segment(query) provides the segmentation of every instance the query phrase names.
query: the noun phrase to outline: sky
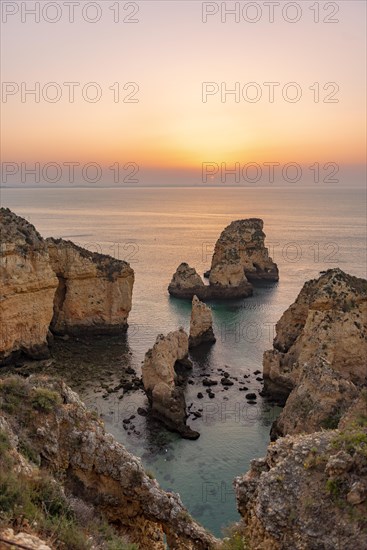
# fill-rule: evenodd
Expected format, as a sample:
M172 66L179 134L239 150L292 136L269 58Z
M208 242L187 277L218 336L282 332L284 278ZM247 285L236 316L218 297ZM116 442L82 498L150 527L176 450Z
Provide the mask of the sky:
M357 179L365 159L366 137L366 5L364 1L318 2L318 14L314 2L275 2L273 23L268 2L238 2L237 19L223 10L235 7L236 2L165 1L121 2L106 0L95 2L80 1L70 2L2 2L2 70L1 126L3 171L2 184L11 184L23 178L27 184L34 177L26 171L39 162L42 182L58 178L57 164L63 172L58 182L70 181L69 163L77 163L73 179L83 176L83 167L92 163L103 170L102 181L123 181L136 171L144 183L165 181L201 183L204 171L208 181L220 181L227 168L237 171L232 180L257 178L253 164L262 166L262 174L269 174L268 163L276 163L278 175L289 162L304 167L308 176L315 173L308 168L318 163L322 179L337 165L340 173L352 173ZM40 5L40 22L26 10L37 9ZM87 182L93 179L93 166L88 169ZM74 3L74 22L70 22L71 7ZM42 169L50 163L46 176L42 178ZM37 97L25 92L37 88ZM74 91L74 102L71 96L72 82Z

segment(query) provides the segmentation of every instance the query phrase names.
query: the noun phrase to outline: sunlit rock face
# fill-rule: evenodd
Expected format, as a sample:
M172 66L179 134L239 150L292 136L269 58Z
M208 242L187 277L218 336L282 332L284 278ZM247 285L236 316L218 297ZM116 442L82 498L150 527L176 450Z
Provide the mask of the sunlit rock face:
M295 302L286 310L276 325L276 335L272 349L264 353L263 366L265 385L265 391L275 397L279 396L288 397L285 407L273 428L273 437L290 433L310 432L325 427L336 427L338 420L361 390L367 383L366 359L367 355L367 281L347 274L339 269L331 269L324 273L317 279L306 282Z
M48 356L47 337L53 314L53 307L54 295L58 284L58 280L51 266L47 247L43 239L33 226L23 218L17 216L8 209L0 208L0 215L0 318L1 324L0 335L0 362L5 362L13 359L22 352L33 358L44 358Z
M186 404L182 386L178 385L178 379L175 367L179 362L185 366L190 367L190 363L188 360L188 349L189 341L188 336L184 330L180 330L172 332L165 336L162 334L158 336L154 345L146 354L142 370L143 385L151 405L151 414L162 422L170 429L179 433L186 438L195 439L199 436L198 432L192 431L186 424Z
M78 246L71 242L60 239L47 239L47 243L52 267L56 274L59 282L54 302L54 314L52 322L52 330L58 333L107 333L118 332L127 328L127 320L132 304L132 295L134 280L134 273L129 264L105 255L90 252Z
M127 317L131 308L134 272L126 262L116 260L108 256L92 253L68 241L49 239L44 240L31 224L8 209L1 208L0 213L1 247L0 252L0 317L1 321L0 342L0 363L15 360L21 353L36 359L44 358L49 355L48 344L49 329L57 333L109 333L127 329Z
M204 344L214 343L216 340L213 330L213 322L211 309L197 298L197 296L194 296L192 302L192 309L190 323L189 346L191 348Z
M234 221L224 229L216 243L211 265L211 275L218 265L234 264L238 264L242 266L244 274L249 281L263 280L270 281L278 281L279 277L278 268L269 255L268 250L265 246L265 234L263 231L264 222L260 219L256 218L247 219Z

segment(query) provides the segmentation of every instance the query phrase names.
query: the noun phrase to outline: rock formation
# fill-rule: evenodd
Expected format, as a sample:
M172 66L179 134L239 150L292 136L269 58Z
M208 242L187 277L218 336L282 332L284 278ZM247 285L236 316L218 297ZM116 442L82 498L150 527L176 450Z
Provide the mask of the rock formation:
M88 411L77 395L61 381L33 376L27 379L13 377L0 381L0 426L2 465L10 463L9 468L24 478L24 491L30 478L40 478L41 471L55 476L52 490L58 494L56 513L62 508L62 500L66 498L70 504L76 498L83 508L91 507L95 516L98 512L112 525L121 537L120 544L113 547L125 548L123 536L137 544L141 550L165 550L164 535L170 548L178 550L208 550L213 548L217 541L192 519L182 504L178 494L163 491L155 480L146 474L139 459L132 455L110 435L106 433L103 425L92 412ZM52 548L60 533L60 521L52 531ZM91 537L84 547L105 548ZM23 510L21 515L17 512L18 524L21 530L22 517L26 516L28 510ZM82 512L82 528L87 529L86 513ZM42 528L42 522L33 524L33 530ZM11 485L13 500L18 498ZM17 400L21 400L21 407L14 406ZM70 505L67 505L68 517L70 523ZM49 489L46 500L52 497ZM45 501L42 506L47 507L50 503ZM51 521L52 509L47 519ZM5 480L2 476L2 489ZM62 544L69 548L75 546Z
M127 315L131 308L132 291L135 274L127 263L103 255L91 253L67 241L50 239L44 240L32 225L22 218L17 216L8 209L0 208L1 249L0 254L0 316L1 320L0 363L12 360L22 353L34 358L45 358L49 354L47 340L50 328L58 333L95 332L110 332L127 328Z
M182 329L174 332L171 332L166 336L159 334L154 345L146 354L142 370L142 376L144 388L150 402L152 415L164 423L169 429L179 432L184 438L195 439L199 438L199 433L192 430L186 424L186 404L183 389L178 383L178 379L175 367L179 362L187 364L188 350L188 337L184 330Z
M210 284L206 285L198 274L195 269L190 267L187 263L181 263L173 276L168 288L170 295L180 298L192 299L195 294L201 300L206 301L216 299L237 299L251 296L253 291L251 284L247 281L243 274L239 272L238 267L230 264L225 265L218 269L216 277L213 276Z
M247 538L251 543L250 548L254 550L270 549L275 550L334 550L338 548L365 548L367 539L367 415L364 426L349 426L346 431L332 430L299 436L289 436L279 439L268 447L266 458L252 460L250 472L235 479L235 488L239 512L244 518Z
M216 243L212 260L209 281L214 275L215 271L220 265L233 263L241 266L246 277L250 281L264 280L271 281L278 281L279 275L277 266L272 260L269 255L268 250L265 246L265 235L263 231L263 220L255 218L234 221L224 229Z
M209 285L205 285L198 273L186 263L182 263L177 269L168 288L169 293L175 297L192 299L195 294L200 300L221 299L236 299L251 296L254 291L250 281L264 280L269 281L278 281L279 277L277 265L272 261L264 244L265 236L263 229L263 223L261 219L252 218L233 222L223 230L216 244L210 270L203 274L209 278Z
M273 349L264 353L263 365L264 369L265 391L275 397L279 396L288 397L285 407L273 429L273 436L314 431L323 427L336 427L338 421L363 386L367 385L366 359L367 355L367 281L348 275L339 269L333 269L327 271L316 280L312 280L306 283L295 301L282 316L276 326L276 335Z
M213 343L217 340L214 335L212 324L213 324L211 309L197 298L197 296L194 296L192 302L192 308L190 324L189 347L195 347L205 343Z
M43 239L33 226L25 220L17 216L8 209L0 208L0 237L1 241L0 268L0 314L1 326L0 349L0 362L10 360L23 352L33 358L44 358L48 356L47 336L53 313L53 301L58 282L57 278L51 267L47 247Z
M59 239L47 239L51 265L59 280L59 284L54 300L54 314L51 327L53 331L59 334L100 333L127 330L127 318L131 308L134 277L134 272L126 262L115 259L109 256L90 252L76 245L70 241Z

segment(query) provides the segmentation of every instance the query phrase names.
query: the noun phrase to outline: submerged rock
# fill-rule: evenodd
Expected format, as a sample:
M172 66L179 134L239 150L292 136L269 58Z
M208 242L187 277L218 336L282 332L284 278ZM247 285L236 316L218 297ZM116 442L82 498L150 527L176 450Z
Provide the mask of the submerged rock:
M212 313L209 307L198 299L195 294L192 301L192 308L190 324L189 347L195 347L205 343L214 343L216 340L213 330L213 326Z
M190 439L197 439L200 434L192 430L186 423L186 404L182 386L178 385L175 367L180 362L187 366L188 348L188 337L184 330L180 329L165 336L161 334L157 338L153 347L146 353L144 363L142 369L142 376L144 388L151 405L151 411L152 415L164 423L170 429L179 433L182 437Z

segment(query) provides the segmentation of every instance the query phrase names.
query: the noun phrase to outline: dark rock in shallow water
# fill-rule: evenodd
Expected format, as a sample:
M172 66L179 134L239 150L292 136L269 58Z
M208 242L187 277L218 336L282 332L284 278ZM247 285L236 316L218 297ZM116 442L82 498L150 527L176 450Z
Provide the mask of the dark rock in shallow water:
M200 391L197 395L197 398L202 399L204 397L202 393Z
M256 394L254 393L247 393L245 397L250 400L256 400L257 398Z
M235 384L230 380L228 380L230 379L229 378L225 378L225 377L221 379L221 384L224 386L231 386Z
M217 385L218 383L219 382L209 379L204 379L202 382L204 386L208 386L208 387Z
M147 416L148 412L145 408L140 407L137 409L137 413L141 416Z

